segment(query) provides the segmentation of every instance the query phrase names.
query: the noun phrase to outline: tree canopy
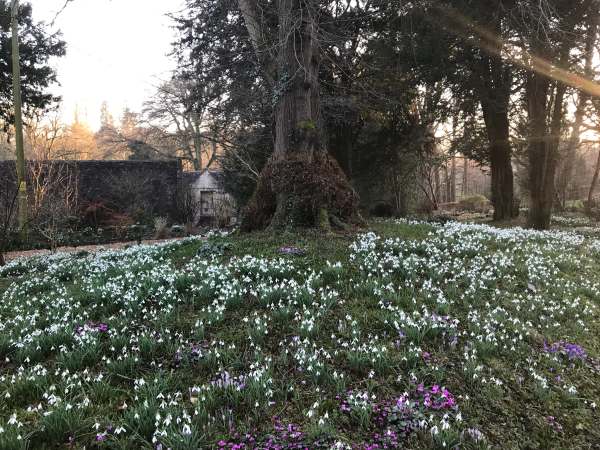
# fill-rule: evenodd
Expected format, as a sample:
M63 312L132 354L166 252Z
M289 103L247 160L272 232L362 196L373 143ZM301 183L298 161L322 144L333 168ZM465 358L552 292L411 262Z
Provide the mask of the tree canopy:
M57 82L56 72L49 63L51 58L63 56L66 51L66 45L59 32L51 32L48 26L42 22L35 22L32 15L32 6L28 2L19 6L18 15L21 70L21 87L25 114L31 113L35 110L48 108L57 102L59 98L48 91L49 86ZM7 0L0 0L0 125L5 129L14 122L12 88L12 71L11 2Z

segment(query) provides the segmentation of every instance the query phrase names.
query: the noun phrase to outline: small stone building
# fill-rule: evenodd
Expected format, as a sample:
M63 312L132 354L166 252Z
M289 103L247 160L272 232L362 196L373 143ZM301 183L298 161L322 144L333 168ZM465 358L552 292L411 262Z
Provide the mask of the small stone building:
M182 177L183 185L190 189L193 198L198 205L196 221L198 225L206 225L229 226L235 223L235 204L232 197L224 191L222 182L220 178L221 172L216 170L205 170L203 171L183 172Z

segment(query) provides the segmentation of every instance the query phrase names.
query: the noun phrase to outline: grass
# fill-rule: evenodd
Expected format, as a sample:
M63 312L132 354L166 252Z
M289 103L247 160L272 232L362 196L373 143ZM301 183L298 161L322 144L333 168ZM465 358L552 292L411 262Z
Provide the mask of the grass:
M599 442L600 398L599 245L594 233L560 232L540 233L462 224L429 224L387 220L371 224L371 232L358 235L270 234L219 236L107 252L97 255L61 255L14 262L0 270L0 415L0 449L25 448L294 448L591 448ZM301 248L301 255L281 255L281 247Z

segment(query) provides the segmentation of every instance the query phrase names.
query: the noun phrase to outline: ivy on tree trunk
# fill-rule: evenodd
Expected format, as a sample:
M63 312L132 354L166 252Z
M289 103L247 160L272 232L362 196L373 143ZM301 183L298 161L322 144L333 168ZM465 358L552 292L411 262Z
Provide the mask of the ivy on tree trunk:
M317 227L328 230L331 216L346 222L358 218L358 198L340 167L323 146L319 75L320 61L319 30L319 2L314 0L281 0L276 3L278 24L276 42L276 55L270 55L266 48L264 40L265 27L261 25L257 4L251 0L239 0L239 7L242 12L250 38L267 79L272 81L273 100L275 104L275 143L273 155L259 177L257 188L246 212L242 228L249 231L269 227L275 229L300 226Z

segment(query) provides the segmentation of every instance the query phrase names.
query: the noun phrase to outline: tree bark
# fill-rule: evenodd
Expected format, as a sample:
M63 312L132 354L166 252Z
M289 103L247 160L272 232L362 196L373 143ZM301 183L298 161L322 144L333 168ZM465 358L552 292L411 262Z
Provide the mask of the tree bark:
M501 56L504 45L502 39L484 44L493 48L493 52L483 54L475 68L477 79L476 85L479 99L481 105L489 143L489 156L491 171L491 178L492 202L494 206L494 220L504 220L511 219L514 214L514 179L511 160L512 156L509 121L508 117L513 75L511 65L505 64ZM490 27L497 36L502 36L502 16L490 17Z
M509 122L507 112L502 110L493 112L491 106L487 105L484 108L484 116L489 142L489 152L491 171L491 180L492 202L494 206L494 220L505 220L513 217L514 189L514 179L511 158L512 153L510 143L510 137Z
M552 79L539 65L539 60L543 61L551 67L563 67L567 66L573 42L565 38L560 47L554 53L546 41L536 40L531 43L531 52L536 55L538 59L532 59L530 71L526 80L525 90L529 127L528 145L527 149L529 178L530 202L528 225L533 228L545 230L550 228L555 195L555 179L559 156L559 148L565 112L564 101L567 85L560 80Z
M529 166L529 186L531 198L531 202L528 221L531 227L537 229L548 229L550 225L554 196L554 182L558 158L561 126L564 115L564 97L566 90L566 86L559 82L555 82L555 88L547 77L538 73L534 73L529 76L527 87L527 96L530 131L528 150ZM550 105L549 94L552 94L553 107L551 124L549 130L546 121Z

